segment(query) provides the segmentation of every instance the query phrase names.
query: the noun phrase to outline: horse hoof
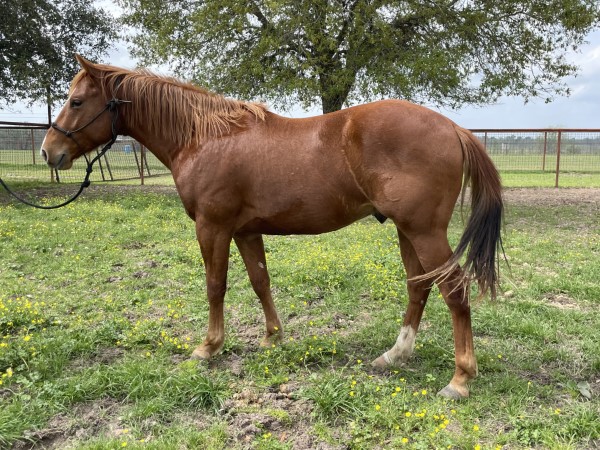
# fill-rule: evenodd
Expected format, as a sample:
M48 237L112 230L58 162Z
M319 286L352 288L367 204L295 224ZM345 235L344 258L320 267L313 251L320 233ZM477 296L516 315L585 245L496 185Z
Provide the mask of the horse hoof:
M278 345L282 342L283 338L283 334L281 332L274 334L265 336L260 343L260 347L267 348L274 347Z
M382 355L373 361L372 362L371 364L373 368L380 369L385 369L389 366L388 364Z
M209 352L204 348L199 347L195 349L190 357L190 359L195 360L199 360L201 361L210 359L211 356Z
M457 388L449 384L437 393L439 396L455 400L460 400L468 397L470 392L465 388Z

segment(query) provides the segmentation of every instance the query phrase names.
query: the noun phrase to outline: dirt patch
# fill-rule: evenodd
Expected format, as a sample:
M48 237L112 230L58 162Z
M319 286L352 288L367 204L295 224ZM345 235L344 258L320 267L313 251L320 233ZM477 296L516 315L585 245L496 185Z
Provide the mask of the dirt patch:
M311 415L313 407L309 401L297 398L294 394L296 387L292 385L282 385L277 392L260 393L250 388L246 388L225 403L223 411L230 433L232 445L241 445L245 448L250 448L256 439L273 440L289 444L296 450L334 450L346 448L342 445L335 445L321 440L311 433Z
M587 204L587 205L600 207L600 189L596 188L509 188L504 190L504 197L506 204L510 205L529 206L552 206L575 205Z
M124 353L123 349L116 347L109 347L105 348L98 348L93 354L73 360L69 365L69 370L82 370L96 364L105 365L109 365L122 357Z
M503 193L507 205L546 206L576 205L585 204L596 206L600 206L600 188L506 188ZM92 199L115 195L124 195L134 193L143 193L147 192L168 195L178 195L175 186L145 186L111 185L92 185L84 192L83 197ZM40 199L44 197L69 196L76 192L78 185L68 184L54 185L45 187L25 188L24 195L31 199ZM0 204L6 204L13 201L9 195L2 191L0 195Z
M549 293L544 296L544 303L550 306L563 310L582 310L581 306L574 299L563 293Z
M86 439L91 436L99 435L104 430L109 430L109 434L117 435L123 432L119 422L121 404L111 399L101 399L95 402L78 405L68 414L58 414L50 420L45 428L28 433L23 436L24 440L19 441L13 445L12 450L49 449L59 449L71 447L75 441Z

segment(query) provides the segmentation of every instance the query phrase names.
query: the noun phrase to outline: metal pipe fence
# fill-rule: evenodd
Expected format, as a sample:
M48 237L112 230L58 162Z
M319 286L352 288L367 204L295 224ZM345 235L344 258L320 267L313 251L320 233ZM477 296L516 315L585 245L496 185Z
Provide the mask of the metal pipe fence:
M554 186L558 188L561 173L586 174L600 175L600 129L473 129L474 134L481 140L501 173L525 173L554 175ZM47 128L46 124L20 124L0 122L0 178L45 181L57 181L55 175L39 156L40 147ZM99 162L92 176L92 181L112 181L134 179L140 179L143 185L143 178L168 174L169 170L139 143L132 139L120 138ZM85 174L86 161L82 158L74 163L72 170L60 172L60 182L80 182Z
M471 130L483 143L501 173L511 172L550 173L554 174L554 186L559 187L560 173L600 174L600 129L475 129Z
M0 177L7 179L14 179L38 181L80 182L85 175L86 162L84 157L75 161L71 170L58 172L58 179L55 171L51 171L39 155L41 145L48 125L39 125L15 126L0 122ZM171 173L157 158L138 142L130 138L119 138L112 147L98 162L91 177L91 181L112 181L138 179L143 184L145 178L162 175ZM100 149L96 149L89 153L89 157L94 157Z

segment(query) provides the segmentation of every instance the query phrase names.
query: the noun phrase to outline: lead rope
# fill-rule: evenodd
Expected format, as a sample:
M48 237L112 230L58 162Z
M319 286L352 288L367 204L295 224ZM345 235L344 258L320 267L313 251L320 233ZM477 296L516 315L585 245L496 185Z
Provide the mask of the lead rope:
M113 98L102 111L83 127L75 131L79 131L99 117L101 113L109 109L113 114L113 119L111 123L111 128L112 138L90 162L84 154L87 161L86 174L76 194L66 201L57 205L46 206L32 203L22 198L9 188L5 182L0 177L0 185L13 197L24 204L39 209L48 210L61 208L69 204L78 198L81 194L91 183L90 178L95 162L101 158L113 145L117 138L116 127L116 123L118 116L118 105L129 101L115 99ZM72 138L72 133L62 129L53 122L53 128L57 129L68 137ZM56 176L58 181L58 171L56 171ZM80 145L75 141L78 146Z
M39 209L48 210L61 208L69 204L78 198L84 190L86 188L91 184L90 178L93 168L94 163L99 159L109 150L116 140L116 136L113 137L103 148L97 156L88 163L86 170L86 174L76 194L66 201L57 205L52 205L48 206L35 204L28 201L22 198L9 188L4 181L0 177L0 183L5 190L13 197L24 204Z

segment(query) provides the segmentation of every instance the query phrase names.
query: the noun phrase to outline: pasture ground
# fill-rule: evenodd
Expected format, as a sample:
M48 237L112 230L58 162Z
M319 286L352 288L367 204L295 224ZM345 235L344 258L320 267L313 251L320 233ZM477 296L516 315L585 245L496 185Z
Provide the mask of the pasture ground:
M226 307L227 337L223 354L206 364L186 359L205 334L207 315L202 264L192 223L185 214L172 187L94 186L79 200L63 210L43 212L12 204L3 193L0 199L0 448L29 449L201 448L206 449L395 449L408 448L507 449L530 448L579 449L600 447L600 189L508 189L504 245L511 269L501 263L503 292L497 302L482 301L473 303L473 325L480 374L471 387L471 398L458 402L439 398L434 394L448 382L454 369L450 314L436 291L432 292L409 364L383 373L372 370L369 363L394 343L406 305L405 280L392 224L381 225L369 218L336 233L314 237L267 237L266 247L276 304L286 332L282 346L264 349L257 345L263 333L263 316L236 249L232 246ZM458 208L449 233L456 243L463 227ZM55 196L70 187L35 188L35 194Z

